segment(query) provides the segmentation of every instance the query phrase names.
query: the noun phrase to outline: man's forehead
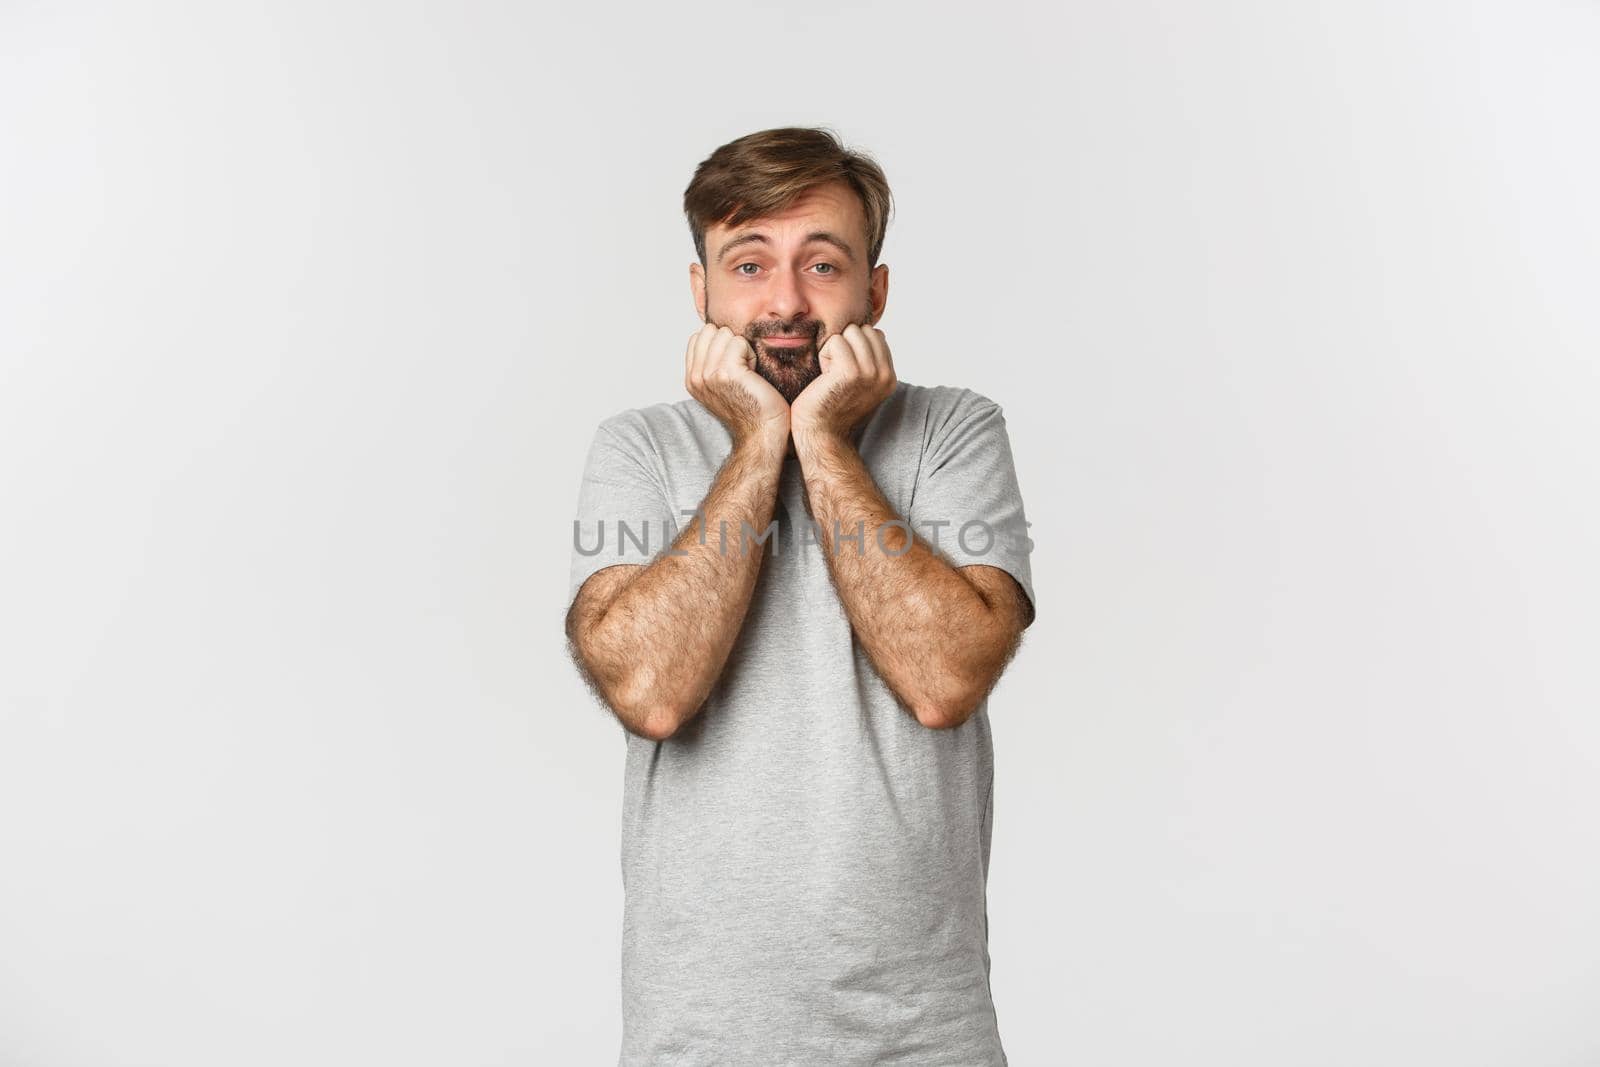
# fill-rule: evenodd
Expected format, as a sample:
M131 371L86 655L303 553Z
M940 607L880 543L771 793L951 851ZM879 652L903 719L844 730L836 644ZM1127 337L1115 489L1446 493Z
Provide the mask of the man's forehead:
M864 209L855 193L842 183L832 183L807 190L780 212L751 219L732 227L719 222L708 227L707 234L720 243L757 233L777 237L782 230L798 230L802 235L822 231L838 234L852 244L856 243L865 227Z

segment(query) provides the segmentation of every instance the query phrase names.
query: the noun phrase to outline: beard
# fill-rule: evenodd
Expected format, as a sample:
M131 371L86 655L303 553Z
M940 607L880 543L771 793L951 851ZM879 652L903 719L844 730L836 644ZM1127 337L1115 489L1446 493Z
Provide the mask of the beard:
M777 390L791 405L804 389L821 374L819 342L825 331L822 322L812 319L801 319L788 322L753 322L742 332L754 353L756 372ZM802 335L808 338L804 344L793 346L776 346L766 343L764 339L768 334Z

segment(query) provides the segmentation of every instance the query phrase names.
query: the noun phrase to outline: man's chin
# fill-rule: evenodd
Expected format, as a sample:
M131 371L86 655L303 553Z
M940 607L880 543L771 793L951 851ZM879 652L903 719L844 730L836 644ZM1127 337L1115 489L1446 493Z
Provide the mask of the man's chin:
M777 364L785 366L803 366L815 362L816 358L815 344L811 343L799 346L784 346L771 344L763 340L759 342L761 352Z
M793 364L786 364L775 360L770 362L758 359L757 369L759 374L783 396L787 402L792 403L805 388L820 375L820 368L813 363L802 359Z

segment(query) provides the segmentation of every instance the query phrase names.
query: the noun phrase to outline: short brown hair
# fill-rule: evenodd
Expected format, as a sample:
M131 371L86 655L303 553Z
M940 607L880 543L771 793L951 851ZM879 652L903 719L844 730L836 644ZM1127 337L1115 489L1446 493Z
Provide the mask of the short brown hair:
M846 149L834 132L826 128L783 127L748 134L718 148L698 166L684 194L684 208L700 263L706 265L705 231L713 224L737 225L781 211L809 189L838 179L847 183L860 197L866 217L869 268L876 266L892 211L892 196L882 168L866 153Z

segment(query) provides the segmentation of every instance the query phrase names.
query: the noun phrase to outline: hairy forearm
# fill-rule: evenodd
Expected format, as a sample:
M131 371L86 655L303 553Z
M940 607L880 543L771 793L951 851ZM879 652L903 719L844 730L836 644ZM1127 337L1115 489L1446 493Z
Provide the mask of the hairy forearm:
M848 441L829 434L795 440L804 475L808 504L834 585L863 649L890 688L924 725L952 725L964 720L997 679L1009 653L982 593L923 540L912 537L904 526L887 526L891 520L900 520L876 486L858 453Z
M640 734L658 739L668 737L697 712L720 675L746 615L763 557L762 547L744 536L743 526L759 537L771 522L785 445L770 439L749 438L737 443L719 470L696 516L688 521L669 547L616 593L600 614L581 626L579 646L589 672L616 712Z

